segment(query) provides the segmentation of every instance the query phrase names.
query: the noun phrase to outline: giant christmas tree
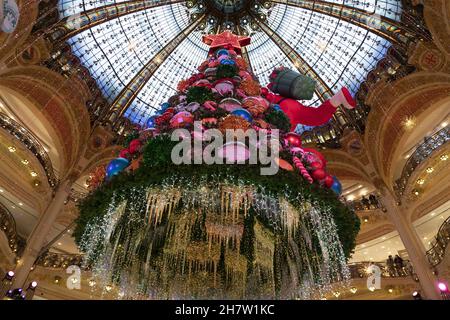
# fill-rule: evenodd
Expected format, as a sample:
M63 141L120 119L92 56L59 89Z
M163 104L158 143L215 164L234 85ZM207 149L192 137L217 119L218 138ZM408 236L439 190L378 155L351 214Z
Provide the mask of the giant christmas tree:
M318 108L306 107L296 100L312 98L314 81L286 68L278 68L270 75L271 85L262 89L241 55L241 48L251 40L226 32L219 35L205 36L204 41L211 49L207 60L199 66L198 73L179 83L177 93L147 122L147 126L130 134L120 155L106 167L104 180L101 169L91 180L92 192L80 205L80 215L75 233L77 242L85 253L85 262L99 283L117 286L121 297L169 299L184 298L304 298L319 298L337 286L344 285L349 276L346 261L354 246L359 224L358 218L339 201L340 185L338 179L326 173L326 159L316 150L302 147L300 136L291 131L296 124L319 125L328 121L338 105L354 107L351 97L345 89ZM249 161L252 155L264 147L260 140L256 143L235 136L208 150L215 160L213 164L201 162L211 140L207 131L225 134L235 129L245 134L253 130L267 142L271 162L280 168L272 175L261 175L262 164ZM175 131L179 140L189 139L196 147L181 150L185 160L190 158L192 163L182 164L175 162L173 151L179 143L172 138Z

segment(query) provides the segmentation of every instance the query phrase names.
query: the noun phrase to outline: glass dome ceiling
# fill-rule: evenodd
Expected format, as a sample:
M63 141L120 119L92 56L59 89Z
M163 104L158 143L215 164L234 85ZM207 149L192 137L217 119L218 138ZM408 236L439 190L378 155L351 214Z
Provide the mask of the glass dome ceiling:
M204 32L215 33L224 28L232 28L235 33L251 34L252 43L245 49L252 68L263 85L267 84L269 74L276 66L283 65L307 74L316 79L318 83L317 91L312 100L305 103L313 107L345 85L354 94L367 75L385 55L394 38L396 23L400 21L401 9L401 0L294 0L252 1L245 5L246 1L218 1L225 4L235 2L246 8L249 18L241 14L234 26L229 17L212 16L208 11L209 1L151 0L59 0L58 8L66 28L70 30L68 40L74 53L88 69L110 104L135 123L143 124L170 97L175 94L178 82L194 73L197 67L207 57L208 47L200 41ZM265 11L258 11L260 6Z

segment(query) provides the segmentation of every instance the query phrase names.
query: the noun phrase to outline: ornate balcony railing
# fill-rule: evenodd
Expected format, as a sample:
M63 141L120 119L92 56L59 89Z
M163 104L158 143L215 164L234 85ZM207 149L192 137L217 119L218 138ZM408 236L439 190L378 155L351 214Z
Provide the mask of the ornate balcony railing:
M36 265L51 268L57 268L64 269L72 265L82 266L83 259L83 255L77 254L63 254L51 252L47 251L38 258Z
M85 193L72 189L69 195L68 200L70 200L74 202L77 202L83 199L87 196L87 193Z
M348 201L346 202L349 207L355 211L369 211L373 210L380 209L384 212L386 212L386 209L380 200L379 196L375 194L371 194L366 197L367 196L363 196L361 199L352 201Z
M439 149L450 140L450 125L447 125L429 137L425 138L423 142L417 146L415 150L408 159L402 171L400 178L396 180L394 188L396 193L399 198L403 195L405 190L408 183L409 178L417 167L423 162L429 158L433 155L435 151Z
M372 274L368 269L371 265L375 265L379 267L381 272L381 277L388 278L396 278L407 277L411 276L415 281L419 281L409 260L404 260L401 266L399 265L388 266L385 262L362 262L352 263L348 265L350 270L351 276L352 279L365 278Z
M450 216L444 222L439 229L432 246L426 253L429 263L434 267L441 263L444 257L446 249L450 242Z
M8 244L12 252L19 256L23 250L25 246L25 240L23 239L17 234L15 221L14 218L6 207L0 203L0 230L4 232L8 240Z
M49 185L54 189L57 185L58 181L55 175L51 161L47 153L42 145L36 137L27 129L9 117L5 114L0 112L0 127L1 127L8 132L18 140L28 149L33 153L38 160L42 166L46 174Z

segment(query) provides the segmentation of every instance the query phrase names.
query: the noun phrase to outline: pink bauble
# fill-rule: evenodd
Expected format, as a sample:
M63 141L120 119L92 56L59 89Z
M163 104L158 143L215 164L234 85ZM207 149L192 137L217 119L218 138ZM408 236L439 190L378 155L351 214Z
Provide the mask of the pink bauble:
M230 57L227 55L222 55L218 57L217 60L219 62L221 62L223 60L228 60Z
M139 139L135 139L130 142L128 149L131 154L134 154L138 152L142 144L140 140Z
M302 144L301 136L293 132L288 132L284 137L285 143L291 147L296 147L300 148Z
M209 86L210 84L210 82L209 81L205 79L200 79L202 80L199 80L195 82L194 82L193 86Z
M219 104L219 107L225 109L226 111L231 113L232 112L237 109L242 108L242 106L238 99L230 98L226 98L222 100L221 100Z
M173 128L177 128L182 127L188 124L193 123L194 119L194 117L190 112L184 111L180 111L182 112L179 112L172 117L170 121L170 126Z
M186 111L191 112L195 112L199 107L200 109L200 104L197 102L193 102L189 103L189 104L185 106Z
M216 89L219 94L223 96L228 95L232 95L234 90L234 86L232 82L230 81L224 81L217 83L214 88Z
M313 171L311 175L315 180L319 181L325 178L326 174L326 172L322 169L318 169L314 171Z
M267 109L269 107L269 103L266 99L261 96L255 96L254 98L263 106Z
M292 154L302 155L304 152L302 148L296 147L293 147L289 148L289 149Z
M242 162L249 159L250 156L250 152L243 142L229 142L222 146L218 151L218 156L222 158L231 162Z

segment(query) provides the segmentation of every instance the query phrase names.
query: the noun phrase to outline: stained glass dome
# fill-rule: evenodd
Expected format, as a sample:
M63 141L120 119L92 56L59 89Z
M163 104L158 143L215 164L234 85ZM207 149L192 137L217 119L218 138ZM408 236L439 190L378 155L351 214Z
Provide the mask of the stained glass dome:
M401 0L336 0L214 1L214 5L236 6L243 9L216 16L210 12L211 3L207 1L155 0L134 1L130 0L60 0L58 7L61 17L69 31L67 40L75 54L88 69L109 103L133 122L143 124L170 97L175 94L178 81L190 76L207 55L208 47L201 40L203 33L215 33L227 28L236 33L251 35L251 42L245 53L255 74L263 84L267 84L269 74L276 66L283 65L307 74L318 82L316 94L307 104L313 107L345 85L354 95L368 74L385 55L395 38L401 15ZM232 18L234 12L240 12L239 17Z

